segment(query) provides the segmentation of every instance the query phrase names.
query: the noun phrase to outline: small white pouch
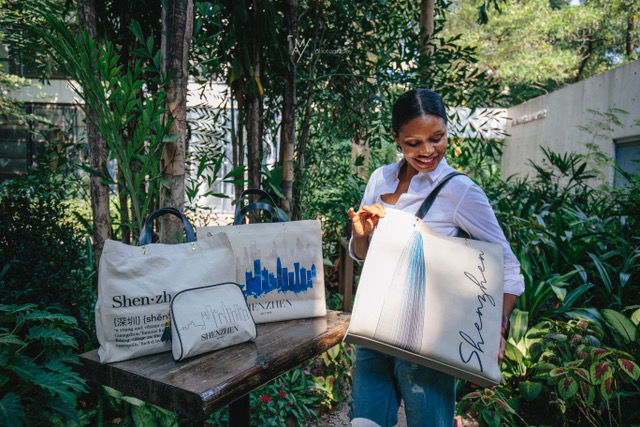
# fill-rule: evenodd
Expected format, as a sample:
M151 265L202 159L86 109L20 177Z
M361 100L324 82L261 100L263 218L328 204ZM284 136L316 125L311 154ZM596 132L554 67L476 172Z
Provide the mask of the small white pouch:
M174 360L178 361L203 353L228 347L233 345L255 340L257 334L255 323L249 309L244 295L239 285L235 283L229 282L219 284L187 289L175 294L170 304L172 352Z

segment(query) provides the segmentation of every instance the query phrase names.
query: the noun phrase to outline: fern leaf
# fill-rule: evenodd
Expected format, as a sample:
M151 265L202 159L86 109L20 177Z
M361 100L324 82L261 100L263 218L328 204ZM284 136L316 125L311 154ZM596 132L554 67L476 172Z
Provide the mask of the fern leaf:
M77 342L72 336L55 327L51 327L47 325L38 325L30 328L26 338L30 341L44 340L46 344L55 343L65 347L77 348Z
M24 408L21 402L21 398L17 395L15 393L9 392L0 399L0 425L8 427L21 426L22 424L20 418L24 416Z
M60 324L63 324L71 326L77 326L78 322L73 316L66 315L58 313L50 313L46 311L31 311L25 316L25 320L29 320L48 321Z
M79 416L75 408L68 403L64 401L58 397L54 397L45 402L46 408L63 416L66 421L66 424L77 423L79 422Z

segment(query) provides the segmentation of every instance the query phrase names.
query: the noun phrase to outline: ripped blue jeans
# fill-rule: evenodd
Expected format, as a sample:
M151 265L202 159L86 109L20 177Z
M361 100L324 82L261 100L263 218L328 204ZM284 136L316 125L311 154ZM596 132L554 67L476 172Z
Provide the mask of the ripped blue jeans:
M355 359L353 371L353 383L350 419L364 418L375 422L383 427L396 425L400 401L403 399L408 426L453 427L455 408L455 377L399 358L392 357L364 347L356 346Z

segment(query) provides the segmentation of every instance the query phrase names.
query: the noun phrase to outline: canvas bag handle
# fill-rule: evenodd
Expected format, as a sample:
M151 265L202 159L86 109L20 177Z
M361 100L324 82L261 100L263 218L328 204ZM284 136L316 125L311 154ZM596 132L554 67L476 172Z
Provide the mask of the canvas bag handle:
M173 215L181 219L186 233L187 242L195 242L195 233L193 227L187 218L175 207L165 207L152 212L146 219L142 230L140 234L139 244L140 246L148 244L152 242L152 221L161 216L167 214Z
M284 222L286 221L270 195L262 190L258 189L248 189L243 191L237 200L234 218L234 225L240 225L245 215L254 210L263 210L268 211L271 215L272 222ZM266 199L271 203L261 202L251 203L244 207L241 207L242 203L241 202L243 198L250 194L260 195L261 199Z

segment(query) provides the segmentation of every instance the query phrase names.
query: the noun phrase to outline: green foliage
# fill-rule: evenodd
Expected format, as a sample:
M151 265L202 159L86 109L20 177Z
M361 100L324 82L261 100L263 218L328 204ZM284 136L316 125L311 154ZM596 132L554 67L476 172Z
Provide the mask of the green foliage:
M333 404L346 398L343 391L350 387L350 383L353 351L352 346L341 344L336 346L302 366L297 367L251 393L250 397L252 425L274 425L283 426L292 421L297 425L302 426L311 418L317 418L316 411L322 407L331 408ZM216 426L223 426L228 425L229 419L228 409L226 408L211 415L206 423Z
M331 408L333 403L342 401L345 397L343 390L345 385L351 386L351 369L353 361L352 357L353 353L353 346L342 343L328 350L319 357L321 364L320 375L315 375L314 378L316 385L316 389L323 393L323 406Z
M526 419L513 421L518 425L562 425L566 423L596 425L626 425L640 419L640 413L632 405L640 394L636 379L640 373L636 360L640 355L638 323L640 319L638 294L640 281L640 235L627 201L638 188L631 174L630 187L612 192L608 185L599 185L597 168L610 160L599 151L591 150L586 156L573 153L560 154L544 149L544 161L532 165L537 175L526 180L490 181L485 188L507 237L520 261L526 286L511 317L512 326L502 366L504 382L496 390L505 397L504 402ZM483 412L496 413L505 420L509 410L473 395L457 408L463 412L473 407L488 424L497 417L484 418ZM618 111L609 111L596 117L583 129L598 139L602 131L616 125ZM604 334L603 327L611 333Z
M458 414L477 411L486 425L492 425L495 420L507 420L508 425L550 425L579 424L586 421L589 425L622 425L638 416L633 404L640 391L635 383L640 376L640 371L632 355L623 349L630 348L629 343L620 349L612 348L602 342L607 338L597 323L574 319L565 322L557 320L542 322L530 328L525 327L510 336L502 367L505 382L493 391L501 397L499 403L491 400L481 392L470 393L464 397L458 406ZM512 419L514 408L522 418L516 420ZM612 321L613 327L619 327L619 319ZM538 409L541 405L548 405L543 409ZM516 312L516 317L523 313Z
M640 250L634 229L630 228L626 217L621 214L617 201L608 192L590 187L592 180L596 175L585 158L574 153L560 155L544 149L545 159L534 166L538 174L528 181L507 181L486 189L505 233L521 263L525 282L525 293L519 298L518 308L529 312L530 319L539 319L541 314L570 313L573 308L583 306L620 309L624 306L639 303L636 284L640 275Z
M252 410L252 425L286 425L288 417L293 417L298 425L303 425L304 420L316 416L311 408L319 406L320 396L313 388L313 382L307 374L300 368L296 368L252 393L250 399Z
M230 197L222 191L222 184L227 183L231 184L244 183L243 175L246 170L246 166L240 166L222 175L223 166L229 162L225 155L224 136L227 109L222 108L217 110L203 107L193 107L188 112L196 118L190 119L191 135L197 137L197 143L191 143L190 152L186 160L187 178L185 189L187 200L187 208L193 211L211 209L199 204L202 200L210 197L223 198Z
M104 408L99 408L104 413L100 416L105 417L105 412L108 420L113 413L114 419L113 424L122 425L129 425L151 427L179 427L179 419L177 414L152 404L147 403L130 396L126 396L121 392L106 386L102 386Z
M456 406L456 410L458 414L466 414L470 412L477 413L480 426L497 427L504 425L516 425L516 421L519 417L517 411L509 405L508 400L497 390L486 389L482 391L478 391L469 393L462 398Z
M161 55L155 51L152 37L144 38L140 25L134 22L129 29L140 39L143 47L133 52L150 64L145 66L141 59L136 60L126 71L119 63L119 57L110 41L101 46L85 32L76 37L59 21L47 15L47 20L53 32L41 33L42 39L56 52L56 59L68 74L68 78L75 80L74 89L85 102L84 106L88 119L92 118L89 110L95 111L97 118L95 124L104 138L109 149L110 157L116 159L121 176L112 177L105 164L101 164L101 171L84 166L89 173L100 176L105 184L117 184L130 199L133 216L130 226L134 236L138 237L145 217L152 208L163 183L160 162L163 143L176 137L167 133L170 125L165 119L166 94L160 90L148 95L144 90L150 83L160 88L167 84L168 78L162 70ZM143 71L154 71L154 78L149 82L142 78Z
M50 76L59 72L50 51L40 40L39 31L49 31L48 24L41 14L45 13L55 16L64 21L69 28L77 28L75 20L70 19L69 13L72 9L65 0L51 0L40 2L28 2L13 0L0 0L0 37L8 49L10 58L18 63L19 68L9 70L14 74L20 73L21 76Z
M60 425L80 421L76 409L78 395L87 392L85 381L73 370L73 365L78 364L77 343L71 332L78 332L77 323L73 317L61 314L51 310L38 310L34 304L24 305L0 305L0 423L7 426L34 425Z
M597 324L578 320L571 320L567 322L548 322L542 327L547 330L532 335L532 339L540 337L541 341L533 345L530 350L535 364L533 368L539 372L539 376L554 388L562 412L566 414L572 409L576 409L593 425L608 425L607 420L600 411L605 411L615 419L625 412L621 405L626 402L617 398L624 389L625 385L636 381L640 375L640 370L629 353L602 345L603 333ZM623 425L627 419L617 418L616 424Z
M490 70L500 81L510 105L514 105L577 81L606 71L618 65L639 58L637 49L628 52L629 47L637 46L640 39L640 34L633 24L637 19L639 4L623 0L602 2L598 0L574 2L539 0L510 0L500 1L500 8L492 13L486 22L476 23L478 0L464 0L450 3L446 31L450 35L461 34L461 45L477 47L479 68Z
M87 248L89 243L82 238L75 220L67 206L61 200L59 182L49 173L31 174L23 180L7 181L0 188L0 300L17 304L34 303L41 308L54 307L78 319L82 329L88 331L93 329L93 307L95 299Z

